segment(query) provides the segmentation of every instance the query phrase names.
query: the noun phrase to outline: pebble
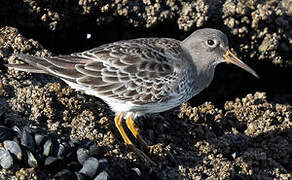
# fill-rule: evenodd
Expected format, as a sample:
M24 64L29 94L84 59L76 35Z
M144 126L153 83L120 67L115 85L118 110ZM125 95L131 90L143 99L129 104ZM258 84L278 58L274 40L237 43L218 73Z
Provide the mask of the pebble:
M97 159L93 157L91 157L87 159L84 163L82 169L78 172L81 173L91 178L93 178L97 171L98 166L99 164Z
M141 173L140 169L136 168L132 168L131 171L135 173L136 175L141 176L142 173Z
M34 138L36 145L36 146L40 147L44 141L45 140L45 136L39 134L35 134Z
M38 163L36 159L33 154L29 151L27 149L28 162L27 162L29 166L34 168L38 167Z
M43 147L43 155L45 156L49 156L49 155L51 151L52 144L52 140L49 138L45 143Z
M23 155L22 156L22 151L20 147L16 142L8 140L6 140L2 143L4 144L4 148L12 154L16 156L18 160L21 160Z
M17 133L18 137L21 137L22 133L22 132L18 126L14 125L12 128L13 131Z
M106 171L102 171L104 172L99 173L95 178L94 180L107 180L109 177L108 173Z
M28 126L25 126L22 131L21 144L27 148L31 151L34 152L35 148L35 145L34 140L31 134L31 131Z
M59 144L58 153L57 151L57 156L59 159L63 159L65 155L66 151L66 146L65 148L64 144Z
M0 166L1 164L2 168L7 169L11 167L12 167L13 163L13 159L9 152L5 150L0 149Z
M10 124L9 127L0 122L0 141L3 142L3 148L0 147L0 164L2 168L8 169L14 166L15 163L19 163L20 166L25 167L37 168L45 166L48 170L50 174L48 178L63 179L71 180L72 179L87 180L91 179L100 180L106 180L110 177L106 171L109 165L108 160L104 158L97 159L100 155L101 152L98 146L91 141L87 140L67 139L64 137L59 137L56 132L47 132L43 130L35 129L31 129L27 126L22 127L14 124ZM18 161L14 162L17 158Z
M89 150L83 148L79 148L77 151L77 159L79 163L83 165L84 163L90 156Z

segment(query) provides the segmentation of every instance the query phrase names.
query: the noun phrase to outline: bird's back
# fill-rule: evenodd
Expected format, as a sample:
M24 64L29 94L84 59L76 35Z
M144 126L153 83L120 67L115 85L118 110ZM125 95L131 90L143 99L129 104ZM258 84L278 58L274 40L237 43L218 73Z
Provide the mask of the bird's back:
M182 50L180 46L180 41L166 38L143 38L132 40L120 41L108 44L86 51L63 56L46 57L44 58L21 54L16 55L21 59L27 63L27 65L7 65L20 70L42 73L46 73L60 78L77 90L81 90L88 94L96 96L106 101L111 106L118 106L115 104L130 104L137 111L150 104L167 104L173 96L180 94L179 84L182 79L183 63ZM160 111L165 111L165 107ZM159 111L159 105L156 111ZM113 111L117 111L116 107Z

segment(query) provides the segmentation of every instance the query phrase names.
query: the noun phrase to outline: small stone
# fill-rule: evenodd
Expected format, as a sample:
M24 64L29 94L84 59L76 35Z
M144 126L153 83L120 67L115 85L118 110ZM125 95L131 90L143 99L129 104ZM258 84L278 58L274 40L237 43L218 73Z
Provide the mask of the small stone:
M45 143L43 147L44 148L43 151L43 155L45 156L49 156L49 155L51 151L52 143L51 139L48 139Z
M59 144L58 153L57 151L57 156L59 159L63 159L65 155L66 151L66 147L62 144Z
M97 171L98 166L99 164L97 159L93 157L91 157L87 159L84 163L82 169L78 172L81 173L91 178L93 178Z
M236 153L235 152L231 154L232 158L235 159L236 157Z
M35 134L34 138L35 140L36 145L39 147L40 147L45 139L45 136L39 134Z
M3 142L4 146L4 148L12 154L16 156L18 160L21 160L22 158L22 151L20 147L16 142L8 140L7 140Z
M13 159L9 152L5 150L0 149L0 166L1 164L2 168L7 169L11 167L12 167L13 163Z
M38 167L38 163L33 154L29 151L27 151L28 161L28 165L33 168L34 168Z
M11 129L15 132L16 132L18 137L21 137L22 133L22 132L18 126L14 125Z
M139 168L133 168L132 167L131 172L134 172L137 176L141 176L141 172Z
M89 152L89 150L83 148L79 148L76 153L77 153L77 159L79 163L83 165L86 160L90 157Z
M107 180L109 176L107 172L106 171L102 171L104 172L99 173L95 178L94 180Z
M31 134L31 129L30 131L29 127L26 126L23 128L21 140L21 144L26 147L31 151L34 152L35 148L35 145L34 140Z

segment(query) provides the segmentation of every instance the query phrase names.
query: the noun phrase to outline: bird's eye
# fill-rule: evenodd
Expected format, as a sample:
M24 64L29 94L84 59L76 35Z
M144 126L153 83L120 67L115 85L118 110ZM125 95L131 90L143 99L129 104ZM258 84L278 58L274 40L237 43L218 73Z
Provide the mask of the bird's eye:
M207 44L212 47L216 44L215 43L213 40L207 40Z

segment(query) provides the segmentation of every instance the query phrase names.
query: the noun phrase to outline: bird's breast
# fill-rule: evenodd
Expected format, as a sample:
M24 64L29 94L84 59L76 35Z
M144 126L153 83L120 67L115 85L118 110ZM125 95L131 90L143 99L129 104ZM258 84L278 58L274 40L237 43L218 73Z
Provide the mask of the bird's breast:
M186 102L187 101L193 97L198 94L207 87L208 87L209 83L209 79L205 79L205 77L202 77L192 71L193 72L187 71L184 74L184 75L178 86L179 86L179 95L178 95L180 103Z

